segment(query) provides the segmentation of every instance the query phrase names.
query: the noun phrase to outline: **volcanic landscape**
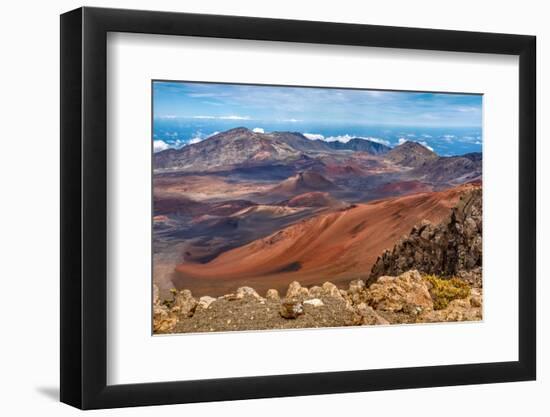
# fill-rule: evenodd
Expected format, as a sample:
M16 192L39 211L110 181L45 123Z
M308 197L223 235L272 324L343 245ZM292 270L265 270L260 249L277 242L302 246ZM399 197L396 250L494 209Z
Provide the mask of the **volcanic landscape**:
M154 282L165 295L171 288L190 289L195 296L220 296L249 285L259 292L274 288L284 292L291 282L297 281L305 285L322 285L326 280L345 287L352 280L367 278L373 265L385 249L390 249L417 224L424 219L437 224L448 215L465 191L481 184L482 160L480 152L443 158L417 142L406 142L393 148L363 138L354 138L345 143L308 139L300 133L290 132L258 133L245 128L235 128L212 136L202 142L155 153L153 186L154 206L153 229L153 264Z

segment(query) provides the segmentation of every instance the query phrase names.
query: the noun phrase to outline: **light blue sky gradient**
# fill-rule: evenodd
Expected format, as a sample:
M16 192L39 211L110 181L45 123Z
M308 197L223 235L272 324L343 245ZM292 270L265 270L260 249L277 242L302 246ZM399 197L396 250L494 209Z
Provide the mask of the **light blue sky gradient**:
M154 103L154 117L159 119L220 120L234 121L238 126L238 121L323 123L330 124L408 126L423 127L469 127L481 130L482 120L482 95L409 92L291 87L204 83L170 82L155 81L153 85Z

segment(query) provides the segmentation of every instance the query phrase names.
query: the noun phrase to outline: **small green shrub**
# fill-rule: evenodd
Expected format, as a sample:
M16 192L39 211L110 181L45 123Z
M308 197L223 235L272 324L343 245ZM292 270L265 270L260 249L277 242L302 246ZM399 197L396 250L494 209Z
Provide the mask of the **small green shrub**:
M430 294L433 300L435 310L445 309L451 301L468 297L470 294L470 287L466 282L458 278L443 279L434 275L427 275L423 278L431 284Z

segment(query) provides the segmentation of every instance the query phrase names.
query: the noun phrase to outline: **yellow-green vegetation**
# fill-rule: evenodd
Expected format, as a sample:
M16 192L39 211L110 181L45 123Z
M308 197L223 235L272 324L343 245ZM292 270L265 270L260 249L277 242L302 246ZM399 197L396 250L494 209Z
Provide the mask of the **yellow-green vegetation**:
M468 297L470 294L470 286L464 281L455 277L449 279L445 279L438 277L435 275L427 275L423 278L431 284L430 294L433 300L435 310L445 309L451 301Z

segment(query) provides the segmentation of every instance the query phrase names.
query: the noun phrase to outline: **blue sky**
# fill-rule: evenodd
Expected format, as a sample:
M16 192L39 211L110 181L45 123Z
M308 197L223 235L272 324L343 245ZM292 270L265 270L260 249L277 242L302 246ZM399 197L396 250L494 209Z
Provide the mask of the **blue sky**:
M259 86L253 85L165 82L154 82L154 118L188 118L198 120L246 120L288 122L312 122L321 120L325 122L373 125L451 127L481 127L482 114L481 110L482 96L476 95L405 92L316 88Z
M353 137L369 139L391 146L396 146L406 140L419 142L441 155L455 155L482 150L482 95L338 89L205 83L173 82L155 81L153 85L153 130L154 150L159 151L169 148L177 148L201 141L216 133L236 127L242 126L259 131L298 131L313 140L339 140L344 142Z

